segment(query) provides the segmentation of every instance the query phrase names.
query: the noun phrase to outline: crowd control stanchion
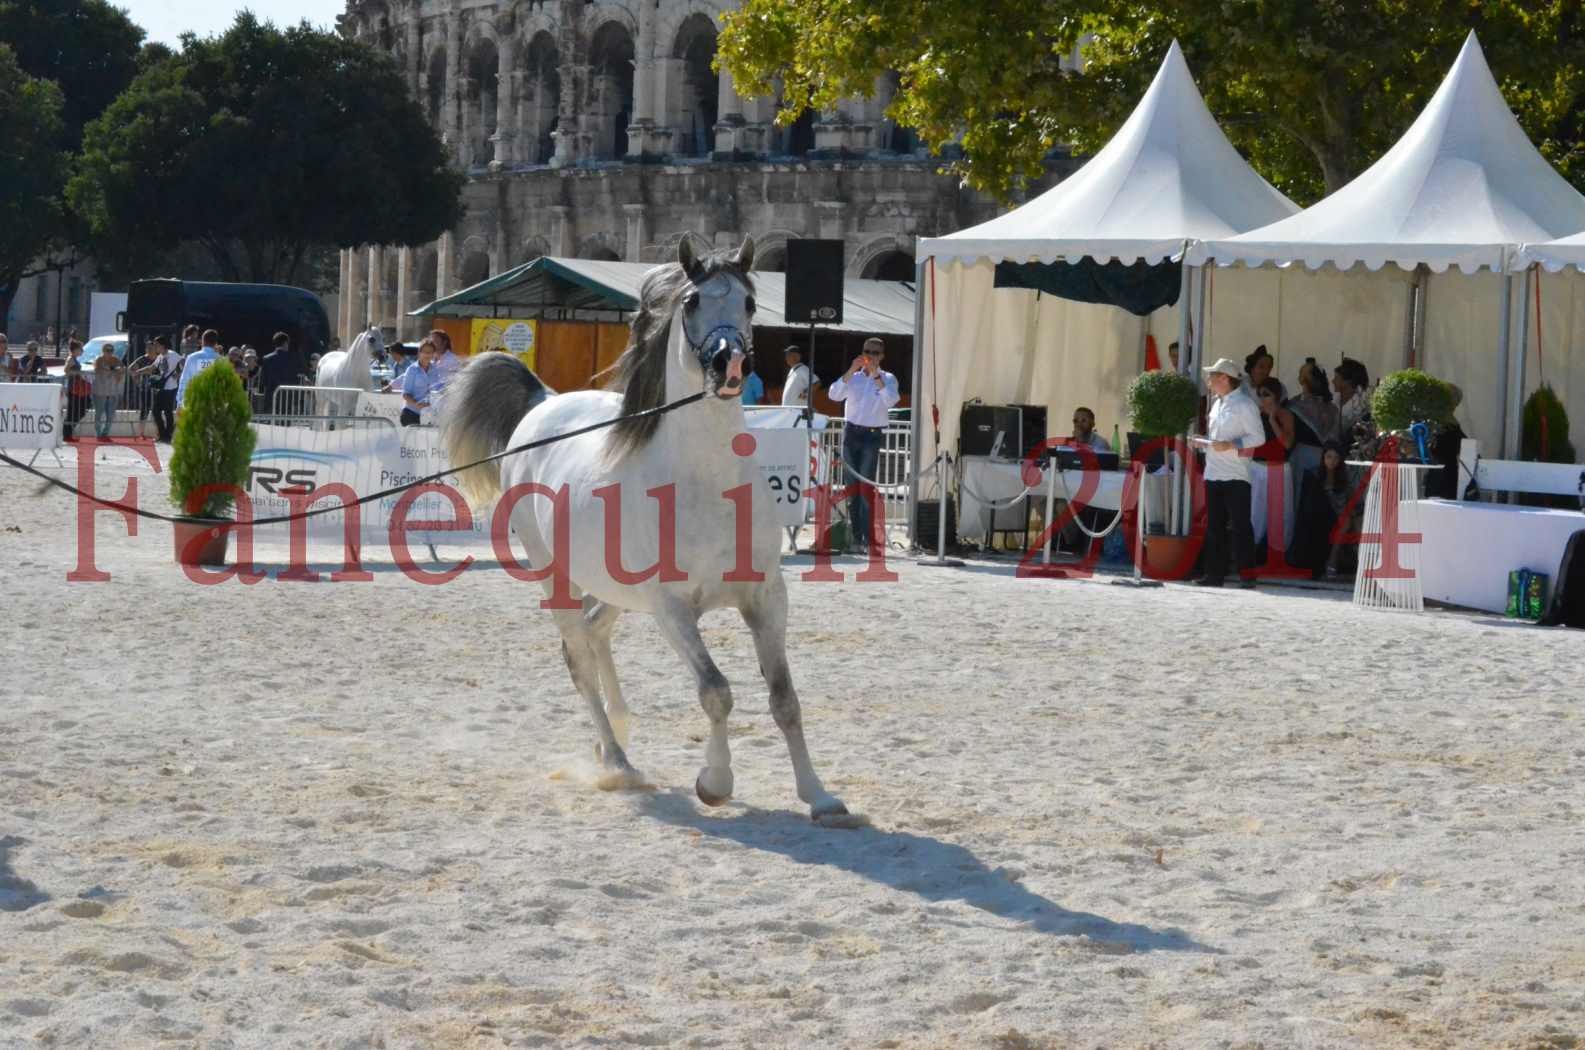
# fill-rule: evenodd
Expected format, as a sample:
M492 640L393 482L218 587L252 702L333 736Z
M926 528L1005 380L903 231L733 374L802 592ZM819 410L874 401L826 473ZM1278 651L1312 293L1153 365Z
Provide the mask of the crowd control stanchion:
M1149 477L1148 463L1132 463L1131 468L1137 477L1135 558L1132 576L1111 580L1113 584L1139 588L1164 586L1161 581L1143 577L1145 538L1148 525L1148 515L1149 503L1147 486Z
M916 564L929 567L962 567L966 564L961 559L947 558L945 553L946 528L948 508L948 493L945 466L949 454L938 443L937 456L931 468L937 475L937 483L940 496L938 501L937 544L937 552L934 559L919 559ZM916 499L915 512L916 523L918 515L918 502Z

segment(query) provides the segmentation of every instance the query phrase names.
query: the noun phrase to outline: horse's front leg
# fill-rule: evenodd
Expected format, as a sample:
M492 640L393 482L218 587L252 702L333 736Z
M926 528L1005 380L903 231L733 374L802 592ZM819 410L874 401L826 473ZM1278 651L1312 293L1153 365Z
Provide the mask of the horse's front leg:
M697 628L697 615L693 610L674 604L656 614L656 620L663 634L696 677L701 705L710 721L710 736L706 746L706 763L696 778L696 793L702 802L711 806L720 806L730 799L734 785L727 731L727 719L733 705L729 684L709 653Z
M827 792L813 768L804 736L799 701L793 686L786 654L785 638L787 615L787 601L784 581L778 575L771 578L752 600L741 608L742 615L753 636L758 658L769 689L769 703L774 718L784 734L794 770L797 792L801 800L810 805L812 819L847 814L847 809L837 797Z
M613 630L622 610L606 603L597 603L585 613L585 618L590 627L602 694L605 700L605 711L619 746L626 752L630 745L632 716L623 696L615 667L611 643Z

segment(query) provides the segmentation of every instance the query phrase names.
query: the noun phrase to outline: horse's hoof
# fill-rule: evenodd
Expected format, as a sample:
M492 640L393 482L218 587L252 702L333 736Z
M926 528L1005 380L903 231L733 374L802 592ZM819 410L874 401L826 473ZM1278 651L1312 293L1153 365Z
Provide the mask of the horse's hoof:
M811 804L811 820L818 822L826 818L837 818L849 816L849 812L840 799L830 795L824 795Z
M708 767L701 770L696 780L696 793L701 802L708 806L716 807L724 804L730 800L734 784L734 780L730 769L715 769Z

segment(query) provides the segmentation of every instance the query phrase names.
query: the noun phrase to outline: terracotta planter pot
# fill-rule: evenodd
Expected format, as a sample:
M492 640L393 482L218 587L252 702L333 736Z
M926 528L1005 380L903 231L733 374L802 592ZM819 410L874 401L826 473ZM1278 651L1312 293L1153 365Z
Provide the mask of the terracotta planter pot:
M174 537L174 557L177 564L201 566L224 566L226 558L229 535L233 522L201 519L182 519L173 523Z
M1146 536L1143 572L1152 579L1179 580L1188 576L1193 568L1190 542L1192 537L1170 536Z

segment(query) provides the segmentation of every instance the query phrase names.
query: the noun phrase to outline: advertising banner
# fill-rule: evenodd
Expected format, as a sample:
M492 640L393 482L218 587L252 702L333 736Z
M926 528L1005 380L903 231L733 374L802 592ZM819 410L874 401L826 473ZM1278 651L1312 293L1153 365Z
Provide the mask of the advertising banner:
M501 318L473 318L470 326L471 354L494 350L514 353L530 369L534 369L538 334L537 320Z
M252 500L255 519L291 513L287 489L302 489L325 497L313 507L340 505L332 494L363 496L412 482L451 466L433 427L398 427L371 420L336 429L254 424L258 436L245 489ZM809 460L809 431L801 429L755 429L756 460L772 496L779 526L797 526L804 520ZM393 511L402 493L360 507L358 527L366 539L386 539ZM424 493L408 509L408 521L452 521L458 517L452 502L439 493ZM306 519L310 536L342 535L345 513L338 511ZM479 538L488 534L489 513L474 516L471 533ZM437 484L455 490L455 479L449 475ZM269 526L284 536L288 526ZM446 533L434 533L437 543L446 539ZM415 543L429 534L416 533ZM346 487L327 490L332 484ZM452 542L463 537L452 533Z
M62 443L61 409L63 388L55 382L0 384L0 448L46 450L59 448Z

